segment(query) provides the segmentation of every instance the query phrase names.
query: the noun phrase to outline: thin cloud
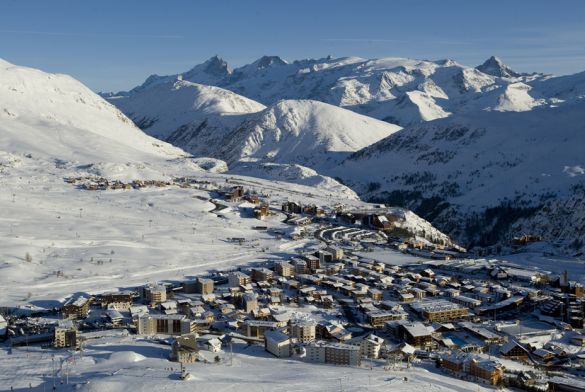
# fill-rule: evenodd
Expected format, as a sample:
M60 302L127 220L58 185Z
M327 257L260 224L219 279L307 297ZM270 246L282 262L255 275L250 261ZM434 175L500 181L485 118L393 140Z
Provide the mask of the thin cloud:
M319 41L325 42L329 42L370 43L390 43L413 44L418 41L410 40L390 39L382 38L323 38ZM466 41L438 40L432 40L425 38L421 38L418 42L424 42L425 44L438 45L470 45L473 43Z
M86 37L101 38L103 37L108 38L136 38L159 39L180 39L185 38L181 35L163 34L134 34L112 33L91 33L69 32L41 31L27 30L0 30L0 34L12 34L29 35L52 36Z
M322 38L321 41L330 42L371 42L394 43L406 43L409 42L404 40L390 39L367 38Z

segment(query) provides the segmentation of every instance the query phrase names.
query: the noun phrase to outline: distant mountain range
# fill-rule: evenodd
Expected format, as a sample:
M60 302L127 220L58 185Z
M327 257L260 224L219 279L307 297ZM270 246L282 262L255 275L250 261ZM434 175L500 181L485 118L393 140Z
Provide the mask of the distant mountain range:
M476 68L464 66L452 60L427 61L398 58L368 59L353 57L334 59L329 57L315 60L302 60L289 63L276 56L265 56L250 64L232 70L223 59L214 57L182 74L164 76L152 75L141 85L128 92L102 94L105 98L119 97L131 98L144 90L179 79L191 82L221 87L266 105L285 99L307 99L320 101L403 126L476 110L513 111L525 111L535 107L556 104L560 100L575 99L584 89L573 90L573 81L566 83L565 79L537 73L523 74L513 71L498 58L492 57ZM580 74L581 88L585 76Z

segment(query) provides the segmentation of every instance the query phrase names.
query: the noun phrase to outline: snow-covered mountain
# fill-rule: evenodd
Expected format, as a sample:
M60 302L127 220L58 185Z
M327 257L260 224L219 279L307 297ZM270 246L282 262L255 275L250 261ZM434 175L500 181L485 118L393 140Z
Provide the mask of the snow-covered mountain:
M398 58L366 59L356 57L312 59L288 62L276 56L265 56L254 62L232 70L225 61L215 57L182 74L166 76L152 76L142 85L130 91L113 94L117 96L130 96L154 85L176 79L180 76L183 80L222 87L266 105L271 105L283 99L306 99L317 100L400 125L405 125L447 117L452 114L471 112L479 110L526 111L538 106L557 104L563 92L563 79L535 73L525 74L516 72L494 56L475 68L462 65L452 60L441 60L435 61ZM572 96L585 93L581 86Z
M548 203L563 204L585 185L585 157L582 151L585 141L585 101L576 101L559 107L536 108L529 112L478 112L455 116L408 127L352 155L341 166L326 174L338 176L363 197L409 207L465 243L489 245L519 232L508 229L521 218L525 220L538 214L548 217L549 222L554 221ZM582 224L570 232L549 228L547 233L557 232L550 240L583 238ZM532 234L530 227L522 228Z
M502 60L494 56L492 56L482 64L476 67L476 69L486 74L498 77L511 78L521 77L521 75L513 70L505 64L504 64Z
M240 115L258 112L265 109L264 105L224 89L179 79L169 79L134 92L129 96L110 97L111 101L149 135L165 140L175 131L189 127L198 127L205 122L208 129L213 125L216 132L227 131L243 120Z
M284 100L249 118L227 137L219 152L219 157L230 163L242 161L254 161L284 163L297 163L308 167L319 168L334 165L353 152L357 151L397 131L399 127L320 102L307 100Z
M181 150L154 138L147 136L114 106L110 104L74 79L66 75L45 73L39 70L13 65L0 59L0 150L12 153L25 153L40 157L83 162L120 162L175 159L186 155Z

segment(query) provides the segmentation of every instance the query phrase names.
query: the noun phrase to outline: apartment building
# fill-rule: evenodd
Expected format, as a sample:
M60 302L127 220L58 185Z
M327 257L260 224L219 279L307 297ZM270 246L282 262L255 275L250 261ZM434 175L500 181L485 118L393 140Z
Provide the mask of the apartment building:
M397 311L391 310L385 311L376 310L366 313L367 321L375 328L380 328L384 327L385 323L388 321L399 320L403 320L407 318L408 314L403 311Z
M198 278L195 282L195 292L204 295L212 294L214 291L214 282L212 279L206 278Z
M306 320L299 320L291 322L290 327L290 335L295 341L300 342L313 342L316 338L316 323L312 321Z
M275 270L277 274L283 277L292 277L294 274L294 267L289 263L285 261L280 261L282 262L277 262L275 265Z
M247 320L244 324L246 336L251 337L257 338L261 338L265 337L266 332L278 327L278 323L274 321L254 320Z
M379 358L381 350L384 344L384 339L373 334L371 334L360 342L360 352L362 356L366 356L368 358L375 359Z
M64 304L63 309L63 317L66 319L79 319L87 317L91 300L87 297L81 296L74 298L76 297L70 299Z
M237 271L229 273L228 278L228 282L230 287L238 287L242 285L246 285L251 283L251 278L246 274L240 271Z
M57 327L54 331L53 347L58 348L78 348L80 340L77 331L74 327Z
M428 321L434 321L443 322L467 318L469 314L468 308L443 299L435 299L432 300L417 302L410 304L412 309Z
M167 301L167 294L166 287L162 285L150 285L142 288L142 298L144 303L153 305L161 303Z
M255 268L253 269L252 270L251 277L252 281L256 282L265 281L271 281L273 278L273 271L270 270L266 268Z
M170 315L154 315L149 314L145 315L142 315L137 318L135 322L138 334L145 335L154 335L158 334L171 335L180 335L195 332L191 329L196 329L195 324L183 315L176 314Z
M323 363L348 366L359 366L361 360L360 353L360 347L341 343L335 343L315 342L317 343L312 343L306 346L306 359L310 362Z

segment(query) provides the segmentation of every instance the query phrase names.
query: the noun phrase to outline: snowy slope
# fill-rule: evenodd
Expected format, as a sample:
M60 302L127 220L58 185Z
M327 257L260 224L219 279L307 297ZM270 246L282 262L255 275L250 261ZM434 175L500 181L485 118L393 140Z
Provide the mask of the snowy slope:
M329 177L321 175L314 170L300 165L294 164L260 163L243 163L238 165L232 170L230 170L230 174L237 174L261 178L277 182L284 182L308 186L320 189L331 194L344 195L349 199L360 200L355 192L346 186Z
M399 127L340 108L316 101L302 100L286 100L277 103L247 120L226 138L226 143L219 151L219 157L230 163L241 161L259 161L283 163L296 163L314 168L327 167L335 164L348 155L381 139L397 131Z
M44 73L38 70L18 66L2 61L0 65L0 149L9 152L29 153L33 155L85 162L105 161L116 162L174 159L185 155L182 151L158 140L147 136L117 109L77 81L66 75Z
M585 184L585 163L582 147L585 143L585 100L555 108L541 108L526 112L479 112L455 116L406 128L348 158L342 166L325 173L340 177L363 197L384 200L409 206L461 240L468 240L464 235L474 236L473 229L467 226L468 234L464 229L470 214L484 214L490 207L495 215L498 208L508 204L518 211L508 211L508 224L519 218L514 213L524 216L538 212L549 198L563 200L572 196L577 188ZM484 230L503 230L497 235L505 235L505 227L493 227L486 223Z

